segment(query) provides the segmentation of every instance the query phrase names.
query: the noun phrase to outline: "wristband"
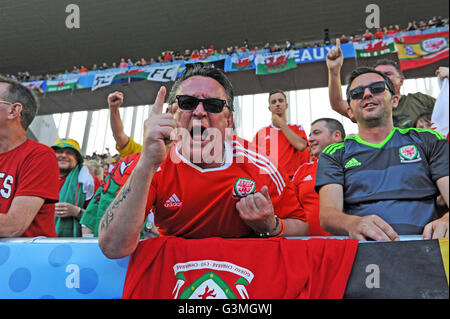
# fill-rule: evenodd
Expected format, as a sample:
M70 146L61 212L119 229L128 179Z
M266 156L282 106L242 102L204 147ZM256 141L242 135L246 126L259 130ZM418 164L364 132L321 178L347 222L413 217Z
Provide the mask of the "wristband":
M271 234L276 231L276 228L277 230L279 223L280 225L280 220L277 215L275 215L276 223L275 228L270 231L262 233L259 233L259 236L263 238L271 237ZM280 234L284 231L284 227L283 226L282 231ZM284 222L281 223L284 225Z
M78 220L82 220L81 219L83 215L83 212L81 207L78 207L79 209L77 217Z
M282 218L281 220L280 218L280 220L282 227L282 228L279 234L275 236L277 237L281 237L285 231L285 223Z

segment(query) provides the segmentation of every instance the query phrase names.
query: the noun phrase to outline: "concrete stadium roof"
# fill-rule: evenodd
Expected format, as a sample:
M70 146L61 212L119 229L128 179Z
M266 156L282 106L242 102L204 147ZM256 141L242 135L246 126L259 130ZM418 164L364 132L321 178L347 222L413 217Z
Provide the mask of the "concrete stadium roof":
M247 38L251 45L262 45L266 42L282 44L288 39L294 42L310 41L323 39L323 30L328 27L331 37L365 32L366 8L373 0L349 0L345 1L323 0L194 0L187 1L175 0L135 0L126 2L117 0L1 0L0 7L0 74L14 74L20 71L28 71L32 74L43 74L71 70L73 66L100 64L104 62L110 64L122 57L134 59L156 57L164 50L182 51L212 44L218 49L233 45L241 45ZM395 24L405 27L409 21L427 19L437 15L448 16L449 2L441 0L376 0L380 10L380 26ZM67 29L66 18L72 13L65 10L70 3L78 5L80 12L80 28Z

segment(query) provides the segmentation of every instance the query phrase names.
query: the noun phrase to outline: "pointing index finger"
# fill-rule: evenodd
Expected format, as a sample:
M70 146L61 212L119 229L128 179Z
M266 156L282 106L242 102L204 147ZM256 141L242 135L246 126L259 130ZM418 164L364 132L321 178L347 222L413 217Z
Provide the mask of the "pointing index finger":
M338 37L336 40L336 47L340 52L340 40Z
M166 88L163 86L161 86L157 94L157 96L155 100L155 102L150 113L150 115L158 115L162 114L163 106L166 93Z

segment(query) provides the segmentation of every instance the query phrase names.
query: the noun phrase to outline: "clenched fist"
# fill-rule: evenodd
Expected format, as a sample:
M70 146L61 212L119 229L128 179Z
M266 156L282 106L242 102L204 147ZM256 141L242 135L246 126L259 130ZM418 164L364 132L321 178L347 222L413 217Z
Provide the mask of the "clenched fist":
M124 99L124 96L122 92L116 91L108 95L107 102L108 100L108 107L111 109L115 109L119 108L122 104Z
M236 207L239 213L242 220L254 230L259 233L264 233L272 231L276 225L276 221L273 207L268 188L267 186L263 186L260 192L255 193L242 198L236 203Z

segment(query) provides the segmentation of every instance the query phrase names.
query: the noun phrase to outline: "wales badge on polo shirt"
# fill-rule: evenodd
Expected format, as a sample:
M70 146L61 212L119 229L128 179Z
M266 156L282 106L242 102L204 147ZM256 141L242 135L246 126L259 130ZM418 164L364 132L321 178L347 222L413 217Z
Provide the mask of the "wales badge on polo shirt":
M410 163L417 162L422 160L419 151L415 145L407 145L400 148L399 149L400 162L403 163Z

